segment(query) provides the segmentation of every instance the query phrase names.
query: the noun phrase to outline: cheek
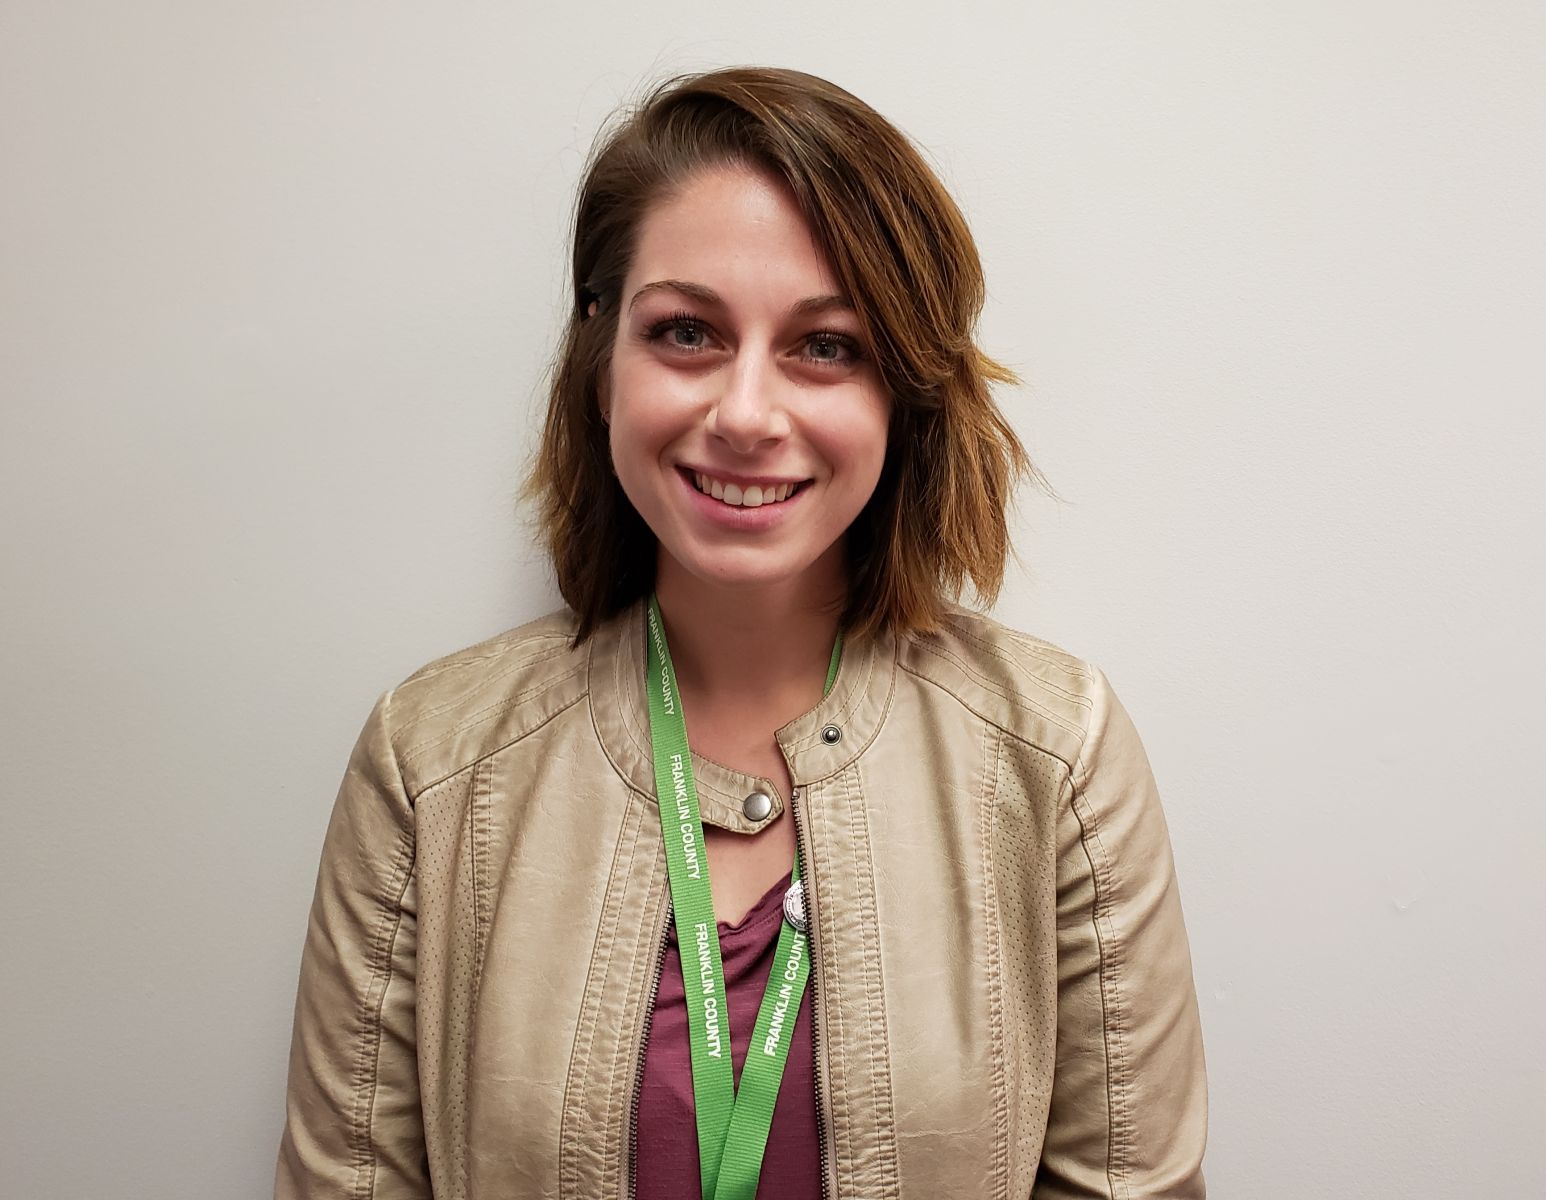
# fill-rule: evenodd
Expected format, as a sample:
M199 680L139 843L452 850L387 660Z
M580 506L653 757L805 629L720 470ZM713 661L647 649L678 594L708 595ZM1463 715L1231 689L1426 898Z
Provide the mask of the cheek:
M889 408L871 402L848 410L839 424L827 423L829 453L858 480L863 480L867 491L880 476L886 453L889 424Z
M680 422L682 415L691 405L691 397L680 378L647 360L625 356L614 361L610 374L610 392L614 426L619 422L639 436L650 436L651 432L666 435Z

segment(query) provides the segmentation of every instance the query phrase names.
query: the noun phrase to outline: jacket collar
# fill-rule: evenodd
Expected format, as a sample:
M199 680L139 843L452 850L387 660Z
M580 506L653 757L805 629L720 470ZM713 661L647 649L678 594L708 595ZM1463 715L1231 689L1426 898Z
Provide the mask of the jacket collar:
M897 666L896 636L889 633L845 644L832 690L811 709L778 729L775 734L797 789L831 776L849 766L874 741L891 703ZM591 637L588 665L591 712L598 738L617 771L653 803L657 802L644 682L647 596L600 625ZM747 794L761 789L774 799L774 816L788 799L772 781L733 769L693 752L691 756L703 822L749 834L767 823L749 821L741 811ZM828 727L837 729L837 741L828 741Z

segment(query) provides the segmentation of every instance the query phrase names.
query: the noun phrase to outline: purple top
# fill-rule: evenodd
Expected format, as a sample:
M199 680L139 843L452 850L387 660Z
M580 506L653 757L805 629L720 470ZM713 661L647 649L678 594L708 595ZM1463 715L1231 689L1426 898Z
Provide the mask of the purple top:
M669 939L646 1049L638 1122L636 1193L638 1200L680 1200L701 1195L700 1171L682 967L673 924ZM821 1186L812 1059L810 987L802 995L774 1113L756 1195L761 1200L821 1200ZM788 874L761 898L739 925L717 924L725 976L734 1077L738 1080L773 961L782 920L782 902L791 880Z

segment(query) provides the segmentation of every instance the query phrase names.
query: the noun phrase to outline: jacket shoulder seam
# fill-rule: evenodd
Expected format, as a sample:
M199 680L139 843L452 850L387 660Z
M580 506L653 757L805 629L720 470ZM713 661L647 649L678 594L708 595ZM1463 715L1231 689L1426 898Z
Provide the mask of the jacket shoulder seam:
M574 648L559 621L562 614L551 614L425 664L396 686L400 725L389 730L393 749L399 762L410 803L425 791L522 738L587 694L587 656Z
M972 682L1016 709L1026 712L1057 726L1072 734L1083 736L1088 728L1076 726L1060 715L997 686L961 658L942 647L920 639L913 642L919 649L953 665L971 678ZM1074 765L1065 754L1029 735L1008 725L1001 719L985 711L904 660L899 665L910 674L932 684L967 709L1008 736L1050 755L1062 763L1067 771L1072 771ZM1088 701L1083 697L1069 696L1075 702L1088 706Z
M486 682L492 684L518 671L548 659L561 657L567 650L567 636L534 633L518 641L513 640L501 649L478 653L466 650L439 659L416 670L399 684L398 688L439 678L465 667L473 667L498 660L504 660L500 668L487 677ZM458 701L454 697L428 707L415 714L413 725L455 708ZM491 645L507 638L513 639L514 634L506 634L481 645Z
M404 763L410 764L433 749L491 716L510 710L556 686L585 670L584 664L580 663L559 675L542 678L517 692L501 694L491 702L464 714L443 732L416 742L399 751ZM456 707L455 702L448 702L431 711L416 715L412 722L400 732L399 736L431 718ZM493 683L513 673L522 663L494 677L488 682Z
M1009 627L999 624L1005 639L1014 642L1029 658L1058 667L1080 678L1093 678L1093 669L1089 663L1048 641ZM959 615L949 615L947 622L955 634L987 653L1014 667L1021 666L1015 657L1005 653L1000 647L972 630L969 622ZM1077 695L1056 686L1048 681L1043 681L1044 686L1070 699L1078 699Z
M477 768L494 756L525 740L587 698L587 692L582 690L529 726L521 729L512 736L488 747L481 747L476 755L417 783L409 797L411 805L427 792L460 774ZM552 681L548 686L531 689L510 699L507 704L492 706L489 711L495 713L516 707L519 702L540 693L570 677L572 672ZM424 748L428 748L461 732L477 722L469 720L441 738L426 744Z

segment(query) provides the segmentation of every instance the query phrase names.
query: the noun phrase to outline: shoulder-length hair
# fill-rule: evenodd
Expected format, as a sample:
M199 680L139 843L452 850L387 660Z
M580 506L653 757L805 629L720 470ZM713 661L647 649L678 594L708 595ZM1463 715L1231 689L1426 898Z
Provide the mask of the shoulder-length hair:
M856 313L892 403L887 452L876 490L845 535L850 591L840 622L846 637L931 631L967 582L989 604L1001 586L1008 551L1007 510L1018 475L1045 482L990 396L990 383L1019 383L1014 373L979 350L974 329L986 295L979 253L960 210L908 137L862 101L829 81L794 70L739 67L675 77L659 84L596 142L578 192L572 227L572 306L552 370L544 431L522 494L537 503L539 532L554 565L561 595L578 616L575 643L653 588L658 543L614 476L598 399L616 333L622 289L644 213L703 168L732 164L766 168L786 181Z

